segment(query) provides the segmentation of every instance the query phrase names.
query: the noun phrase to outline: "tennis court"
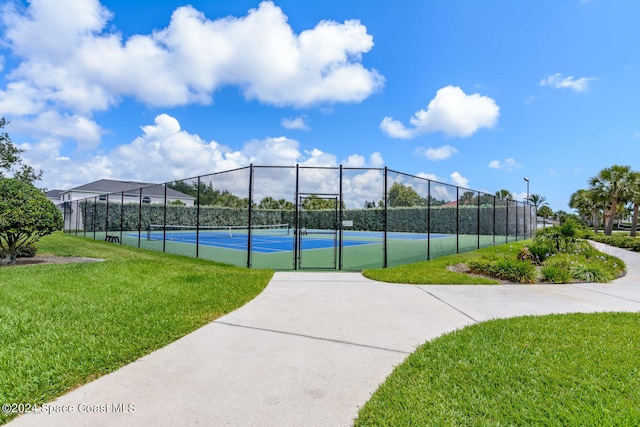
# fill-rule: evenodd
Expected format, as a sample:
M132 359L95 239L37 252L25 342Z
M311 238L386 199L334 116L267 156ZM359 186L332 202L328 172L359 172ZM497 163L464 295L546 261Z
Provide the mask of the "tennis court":
M146 232L123 232L123 243L130 244L140 241L140 246L185 255L201 257L237 265L247 265L247 256L251 256L252 267L260 268L291 269L293 265L298 269L341 269L354 270L378 266L383 263L385 236L383 231L368 231L313 229L295 229L288 224L277 224L266 226L253 226L249 240L249 228L240 226L223 226L207 227L150 225ZM423 260L431 251L431 257L445 253L455 253L456 235L431 233L387 232L386 243L393 251L393 255L388 260L391 266L410 256Z
M316 269L321 270L357 270L395 266L506 243L531 236L535 220L535 208L523 203L383 168L364 168L251 165L247 167L160 184L151 185L64 203L66 232L137 247L206 259L238 266L284 270Z
M249 245L249 229L245 227L228 226L204 227L171 226L151 225L147 233L147 240L178 242L195 245L210 246L246 252L250 248L252 252L264 253L294 252L295 240L295 234L288 224L277 224L268 226L254 226L251 230L251 240ZM337 233L324 230L305 230L302 234L306 237L300 240L302 250L333 248L337 243ZM365 245L377 243L369 239L376 235L370 236L365 232L361 232L360 236L363 240L350 239L341 241L343 246ZM129 236L137 238L137 233ZM329 237L336 236L335 240Z

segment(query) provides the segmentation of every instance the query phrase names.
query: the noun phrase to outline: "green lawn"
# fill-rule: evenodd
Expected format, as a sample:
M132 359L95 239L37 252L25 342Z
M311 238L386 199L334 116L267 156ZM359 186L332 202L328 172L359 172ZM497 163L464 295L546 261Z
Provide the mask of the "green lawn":
M498 281L482 277L476 277L447 270L447 266L468 262L470 260L492 255L516 257L518 253L526 244L531 243L530 239L516 242L483 248L475 251L444 256L431 260L396 266L392 268L363 270L362 275L373 280L394 283L421 284L498 284Z
M255 297L264 289L272 275L271 270L251 270L219 264L208 261L148 251L57 233L41 240L39 253L102 258L106 262L71 264L0 267L0 403L44 403L77 386L118 368L176 340L203 325L241 306ZM7 415L0 413L0 423L8 421Z
M261 292L273 274L271 270L249 270L186 257L138 249L58 233L41 240L39 253L104 258L106 262L79 264L27 266L0 268L0 402L42 404L77 386L120 367L243 305ZM640 425L640 334L640 314L615 314L563 315L496 320L468 327L425 344L401 364L361 410L356 425ZM393 268L364 271L365 276L378 280L408 283L498 283L491 280L448 271L445 267L488 254L517 254L525 241ZM10 418L0 413L0 425Z
M640 333L640 313L600 313L525 317L485 322L445 335L423 345L392 373L360 411L355 426L640 426Z

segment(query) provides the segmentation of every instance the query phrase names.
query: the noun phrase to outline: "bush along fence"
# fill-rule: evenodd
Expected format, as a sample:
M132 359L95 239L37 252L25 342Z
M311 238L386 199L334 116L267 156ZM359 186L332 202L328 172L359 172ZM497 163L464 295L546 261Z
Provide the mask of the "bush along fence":
M244 168L139 188L120 193L103 194L64 203L65 232L127 245L214 260L241 266L282 270L319 269L357 270L398 265L515 241L532 237L536 226L536 213L533 205L442 183L384 168L304 167L250 166Z

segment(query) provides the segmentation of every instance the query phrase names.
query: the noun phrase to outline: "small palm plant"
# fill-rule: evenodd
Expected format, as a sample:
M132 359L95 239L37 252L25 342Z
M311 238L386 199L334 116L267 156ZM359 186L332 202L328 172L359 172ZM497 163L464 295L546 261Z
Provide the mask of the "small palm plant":
M562 224L543 229L537 233L535 240L544 241L552 243L557 252L568 251L574 248L579 240L579 237L581 226L577 221L568 216Z

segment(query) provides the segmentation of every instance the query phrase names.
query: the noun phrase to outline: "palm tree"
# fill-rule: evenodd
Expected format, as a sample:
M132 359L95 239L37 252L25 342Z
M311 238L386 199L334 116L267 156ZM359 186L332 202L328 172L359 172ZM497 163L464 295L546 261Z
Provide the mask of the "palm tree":
M513 199L513 196L510 191L505 189L500 189L502 190L496 191L495 195L500 198L505 199Z
M632 224L630 234L631 237L636 237L636 233L638 224L638 216L640 208L640 172L632 172L631 176L630 201L632 202L633 206Z
M605 235L611 235L619 202L623 202L628 198L630 190L631 174L631 168L628 166L612 165L614 166L601 170L599 174L588 181L593 190L597 191L600 195L608 200L607 207L604 211L604 231Z
M569 203L570 207L577 210L581 219L591 223L594 228L594 232L597 232L599 226L600 212L604 207L605 201L600 197L600 193L592 189L589 190L581 189L571 195ZM591 220L587 219L591 216Z
M528 197L527 201L534 205L537 211L541 206L548 205L546 201L546 197L542 196L538 194L532 194Z

